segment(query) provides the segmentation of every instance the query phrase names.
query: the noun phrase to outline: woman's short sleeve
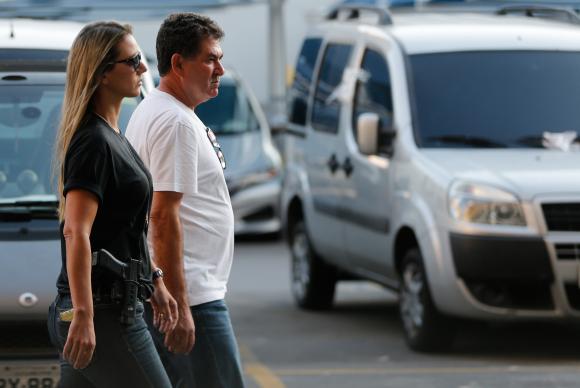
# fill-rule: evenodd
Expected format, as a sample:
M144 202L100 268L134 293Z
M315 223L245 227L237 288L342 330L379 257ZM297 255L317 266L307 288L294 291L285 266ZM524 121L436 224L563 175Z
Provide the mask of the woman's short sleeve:
M65 197L70 190L77 189L84 189L96 195L100 204L102 204L107 185L112 168L111 163L110 154L107 149L105 140L96 136L89 136L77 133L71 142L65 159L64 172L64 185L63 194Z

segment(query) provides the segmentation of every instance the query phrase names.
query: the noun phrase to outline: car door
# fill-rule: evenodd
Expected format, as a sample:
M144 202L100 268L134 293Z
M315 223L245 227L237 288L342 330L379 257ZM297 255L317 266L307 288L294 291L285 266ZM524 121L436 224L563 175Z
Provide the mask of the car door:
M344 143L340 133L341 121L345 120L341 95L344 91L343 84L344 73L349 64L353 50L353 43L340 40L334 41L330 40L325 46L316 81L310 117L310 124L307 136L305 157L308 180L312 201L312 210L307 217L307 226L313 242L318 251L331 261L337 263L344 261L345 257L345 247L343 241L344 226L342 222L340 210L346 177L341 172L340 159L344 153Z
M384 151L376 155L365 155L360 152L356 140L356 123L359 116L363 113L369 112L378 114L381 128L390 127L395 121L395 116L391 83L392 74L384 41L379 41L374 45L364 44L359 55L360 63L353 100L352 116L348 126L345 158L342 162L346 177L345 192L342 204L345 223L345 244L351 267L363 272L386 283L394 273L391 258L391 231L390 227L392 183L393 175L390 156Z

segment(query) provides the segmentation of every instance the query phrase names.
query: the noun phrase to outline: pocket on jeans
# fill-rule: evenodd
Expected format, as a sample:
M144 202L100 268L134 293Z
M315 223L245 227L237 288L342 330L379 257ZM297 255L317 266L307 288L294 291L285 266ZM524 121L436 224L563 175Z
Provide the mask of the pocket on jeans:
M54 316L55 340L57 347L61 352L67 340L69 329L71 322L63 321L59 318L61 313L68 310L72 308L72 303L65 303L60 306L56 305L55 307Z

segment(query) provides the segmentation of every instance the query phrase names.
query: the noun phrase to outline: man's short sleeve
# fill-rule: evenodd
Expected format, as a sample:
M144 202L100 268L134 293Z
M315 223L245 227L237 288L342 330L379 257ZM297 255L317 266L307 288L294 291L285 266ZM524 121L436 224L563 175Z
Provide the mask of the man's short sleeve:
M104 140L95 136L80 135L74 138L71 142L65 160L63 196L66 196L69 191L75 189L84 189L96 195L101 205L103 203L104 195L111 171L111 165L110 156Z
M157 129L152 135L148 144L149 150L149 167L153 180L153 186L155 191L169 191L178 192L186 194L193 194L197 193L199 142L195 129L186 123L176 120L169 125Z

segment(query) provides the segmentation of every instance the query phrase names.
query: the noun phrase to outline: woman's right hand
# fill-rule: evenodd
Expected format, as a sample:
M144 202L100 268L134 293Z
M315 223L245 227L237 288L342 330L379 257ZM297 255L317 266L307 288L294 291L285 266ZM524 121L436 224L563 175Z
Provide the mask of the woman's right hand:
M90 316L82 314L78 314L75 310L75 314L70 326L68 333L67 340L64 347L63 356L75 369L83 369L88 366L92 358L96 344L96 340L93 320Z

